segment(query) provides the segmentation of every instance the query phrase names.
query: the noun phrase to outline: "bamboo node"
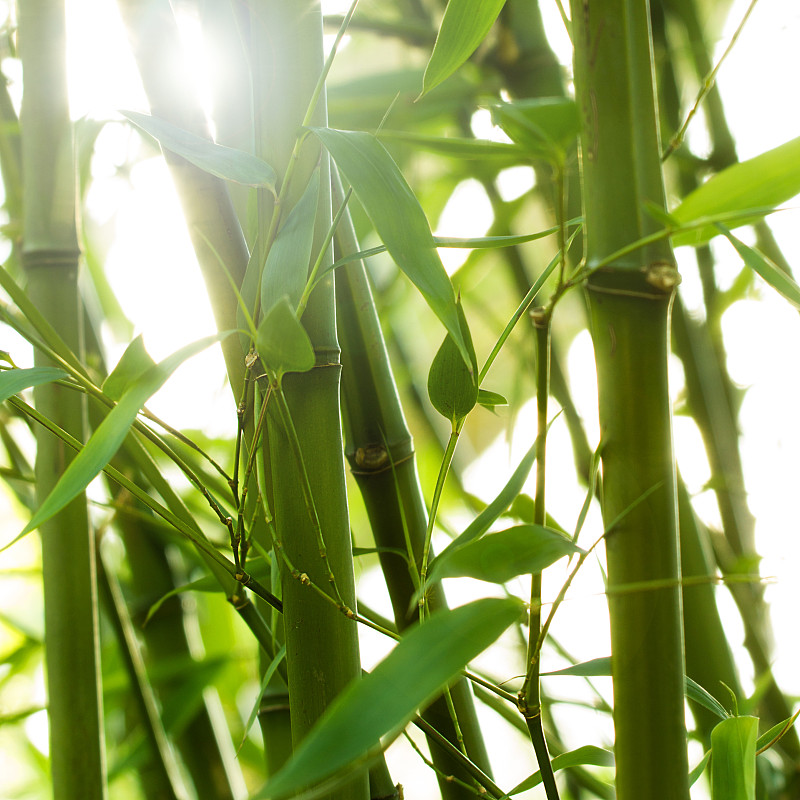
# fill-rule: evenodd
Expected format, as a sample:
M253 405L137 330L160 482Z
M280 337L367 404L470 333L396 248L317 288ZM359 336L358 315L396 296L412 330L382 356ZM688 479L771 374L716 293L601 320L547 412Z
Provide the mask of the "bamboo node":
M681 281L681 277L676 267L672 264L668 262L657 262L644 267L645 276L645 280L651 285L665 292L671 292Z
M311 583L309 576L305 573L300 573L297 577L301 584L307 586Z

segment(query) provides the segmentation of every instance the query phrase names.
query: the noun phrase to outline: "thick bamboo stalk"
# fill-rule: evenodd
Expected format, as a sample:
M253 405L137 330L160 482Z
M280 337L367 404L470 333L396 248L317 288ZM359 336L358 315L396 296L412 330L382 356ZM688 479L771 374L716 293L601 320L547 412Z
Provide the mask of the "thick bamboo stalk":
M23 261L27 274L29 295L38 308L79 357L81 349L81 314L77 288L79 254L76 227L74 160L65 75L66 34L64 4L56 0L32 0L21 5L19 32L25 87L21 114L23 179ZM104 741L100 692L94 540L90 532L85 497L81 495L41 527L45 612L47 681L52 783L55 800L99 800L106 796ZM80 439L84 434L85 404L80 394L51 383L37 389L34 396L38 410ZM70 449L46 432L37 433L36 479L38 500L45 499L71 459ZM36 364L45 364L43 357L36 353Z
M581 138L586 229L586 267L592 270L587 287L598 376L600 425L603 444L603 513L606 526L612 526L606 538L613 667L617 779L617 795L620 800L685 800L689 797L683 697L683 650L675 479L667 373L669 311L678 277L669 245L663 243L616 255L657 226L644 208L647 202L665 206L653 85L649 11L646 0L572 0L576 95L582 115ZM650 581L669 581L674 585L661 588L641 587Z
M355 610L355 590L346 492L339 400L340 362L335 322L333 275L316 286L302 319L316 354L316 366L307 373L285 375L282 385L298 439L336 588L345 606ZM271 164L284 182L296 139L323 66L322 21L318 3L308 0L288 4L279 0L269 0L254 7L251 28L259 47L252 48L256 126L256 154ZM356 624L282 567L282 591L293 741L301 741L337 694L361 673ZM290 561L317 586L332 590L303 488L304 479L295 460L286 419L274 397L270 401L269 447L277 534ZM278 212L284 216L303 192L314 167L321 170L315 253L331 224L330 181L327 156L311 141L305 143L293 168L292 186L281 188L287 205ZM259 229L261 245L269 245L267 234L278 217L266 191L259 199ZM368 796L367 775L361 772L329 797L363 800ZM314 124L327 124L324 92L314 112Z

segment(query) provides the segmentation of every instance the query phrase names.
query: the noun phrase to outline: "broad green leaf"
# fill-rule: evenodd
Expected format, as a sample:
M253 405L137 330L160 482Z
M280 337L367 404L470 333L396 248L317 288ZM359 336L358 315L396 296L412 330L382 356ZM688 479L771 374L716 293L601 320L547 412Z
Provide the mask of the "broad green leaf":
M730 241L745 263L748 266L797 308L800 309L800 287L787 273L782 270L769 259L757 250L749 246L734 236L724 225L716 224L717 229Z
M756 750L758 719L750 716L729 717L717 725L711 733L711 784L712 800L755 800Z
M416 149L420 149L463 160L475 159L484 162L490 160L494 168L501 166L510 166L527 162L525 150L517 144L480 139L439 137L404 131L395 131L383 129L376 134L381 141L405 143L411 145Z
M600 657L559 670L550 672L544 672L540 674L543 676L571 676L590 677L611 676L611 657Z
M197 341L184 347L146 371L130 386L68 467L28 524L14 542L36 528L60 510L86 488L91 481L101 472L115 454L125 438L140 409L151 396L160 389L175 370L186 360L227 336L227 332Z
M35 367L23 369L18 368L0 371L0 403L25 389L68 377L67 373L57 367Z
M522 489L535 460L536 450L536 443L534 442L503 489L497 496L473 521L431 564L431 569L433 569L438 558L442 558L450 549L460 547L484 534L512 503Z
M562 163L569 148L577 138L580 128L579 115L575 101L567 98L536 98L500 104L492 107L491 111L493 121L502 128L509 137L524 148L530 157L544 158L556 164Z
M466 364L472 366L468 346L462 336L454 289L438 255L427 220L416 198L389 154L375 137L365 132L343 131L326 128L312 128L314 132L329 152L353 189L360 202L390 254L400 268L414 284L455 341Z
M422 625L417 625L404 635L392 652L368 675L350 684L336 699L325 714L298 747L292 759L266 785L256 798L280 798L296 794L301 787L310 786L336 773L378 746L380 737L400 731L419 709L423 708L475 657L495 641L506 628L520 618L524 608L520 601L513 599L482 599L456 609L436 612Z
M670 213L678 222L685 224L717 214L729 212L745 212L751 209L773 208L800 193L800 136L758 156L731 166L711 178L692 192ZM704 227L678 234L672 240L674 245L701 245L717 235L718 230L710 224ZM752 218L742 218L738 224L749 224L761 216L757 214Z
M720 702L705 689L688 676L685 676L685 693L688 699L693 700L707 709L723 720L730 717L729 712L722 706Z
M582 551L562 534L540 525L522 525L498 532L488 534L463 546L447 549L435 560L431 569L429 580L434 581L447 577L467 577L502 584L519 575L539 573L562 557Z
M587 745L552 758L551 765L554 771L572 767L589 765L593 766L610 767L614 766L614 756L612 752L592 745ZM530 789L540 784L542 780L540 771L537 771L508 792L510 796Z
M470 356L470 367L466 364L456 343L448 333L434 358L429 372L427 385L429 397L434 408L443 416L450 421L454 430L460 421L464 419L475 406L479 395L479 388L477 383L478 369L474 348L461 303L458 301L458 310L462 334Z
M296 308L306 285L314 236L314 228L319 194L320 176L319 170L315 170L302 196L291 211L276 237L267 257L261 284L261 307L264 314L268 313L283 295L287 295L292 308Z
M433 50L424 74L422 96L441 83L452 74L470 57L487 35L504 5L506 0L449 0L444 14Z
M298 319L288 297L284 295L268 312L258 327L256 345L259 355L264 363L280 377L287 372L305 372L313 368L315 361L314 351L306 331Z
M113 400L119 400L130 385L145 372L156 365L145 349L143 338L140 334L128 346L116 366L103 383L102 388L105 394Z
M194 133L180 128L160 118L132 111L119 112L142 130L157 140L163 148L185 159L202 170L222 179L229 180L249 186L266 188L274 192L276 177L274 169L264 161L246 152L220 145Z

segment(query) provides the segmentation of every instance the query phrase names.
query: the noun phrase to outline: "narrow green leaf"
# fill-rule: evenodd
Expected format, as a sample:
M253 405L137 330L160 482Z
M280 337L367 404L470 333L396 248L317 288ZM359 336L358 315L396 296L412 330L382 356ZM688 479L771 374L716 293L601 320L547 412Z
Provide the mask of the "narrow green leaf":
M524 147L529 157L544 158L552 162L562 163L567 150L577 138L580 128L580 122L576 103L573 99L556 97L519 100L512 103L502 103L492 107L491 111L493 121L502 128L513 141Z
M307 333L298 319L288 297L284 295L268 312L258 327L256 345L259 354L265 365L275 372L279 377L288 372L305 372L313 368L315 361L314 351Z
M589 765L593 766L610 767L614 766L614 756L612 752L592 745L587 745L557 756L551 760L551 765L554 771L572 767ZM537 771L508 792L510 796L530 789L540 784L542 780L540 771Z
M730 241L741 257L746 265L752 269L785 298L797 308L800 309L800 287L787 273L782 270L769 259L757 250L749 246L737 238L723 225L717 223L716 228Z
M180 128L160 118L132 111L121 111L120 113L142 130L157 140L163 148L185 159L199 168L219 178L232 181L249 186L266 188L274 193L276 178L275 170L267 163L249 153L224 146L198 135Z
M750 716L729 717L717 725L711 733L711 784L712 800L755 800L756 750L758 719Z
M468 346L462 336L454 289L438 255L427 220L416 198L389 154L375 137L365 132L343 131L326 128L312 128L313 132L322 142L351 186L393 259L416 287L457 344L466 364L472 366Z
M800 710L791 717L773 726L758 738L756 746L757 752L772 746L784 736L791 728L800 714Z
M83 448L69 465L31 520L14 542L43 523L78 495L105 467L121 445L142 406L154 393L160 389L174 371L186 360L227 336L226 332L197 341L186 346L149 369L134 382L99 426Z
M0 372L0 402L4 401L10 397L28 388L68 377L67 373L59 368L51 367L34 367L25 369L15 368Z
M720 213L745 212L751 209L772 208L789 200L800 192L800 136L758 156L731 166L711 178L692 192L670 213L682 225ZM684 232L673 237L673 245L700 245L714 237L718 232L712 224L695 230ZM759 215L749 218L743 218L737 224L751 224Z
M508 401L504 396L497 393L482 389L479 389L477 402L484 407L492 407L508 405Z
M691 787L699 778L705 770L711 758L711 751L709 750L704 755L700 762L689 772L689 786Z
M302 196L291 211L278 233L267 257L261 284L261 308L266 315L283 295L288 295L291 308L296 308L306 285L314 236L314 228L319 194L320 174L318 168L313 174Z
M722 706L720 702L705 689L688 676L685 676L685 691L686 697L696 702L719 717L722 721L731 716L729 712Z
M407 724L417 710L424 707L476 656L497 639L506 628L520 618L524 607L520 601L513 599L483 599L455 609L437 612L424 624L416 626L406 633L394 649L371 673L349 685L336 699L323 717L302 742L287 765L268 782L256 798L280 798L296 794L301 787L313 785L341 770L377 746L381 736L395 734Z
M432 136L406 131L395 131L382 129L375 134L383 141L411 144L416 149L420 149L463 160L475 159L485 162L490 160L494 168L514 165L527 162L525 150L517 144L480 139Z
M430 582L447 577L467 577L502 584L519 575L539 573L562 557L582 551L568 538L557 532L540 525L522 525L498 532L488 534L463 546L446 549L440 557L435 560L429 576Z
M611 657L600 657L559 670L551 672L544 672L540 674L543 676L569 676L590 677L611 676Z
M268 666L262 678L259 691L254 703L250 714L244 727L243 738L241 743L239 749L243 746L248 734L258 715L264 694L272 678L281 662L285 658L287 645L283 644L278 651Z
M470 57L487 35L504 5L506 0L449 0L442 21L433 50L425 71L421 97L448 78Z
M479 396L477 361L471 337L460 300L457 305L463 338L466 343L470 358L470 366L466 364L454 339L448 334L434 357L429 373L427 385L429 397L434 408L443 416L450 421L454 429L458 423L466 417L476 404Z
M129 386L148 370L156 364L146 351L142 335L139 335L129 344L119 361L102 385L102 389L107 396L116 401L120 399Z
M536 446L535 442L526 454L505 486L497 496L473 521L431 564L431 569L433 569L438 558L442 558L448 550L462 546L484 534L490 527L512 503L522 489L535 460Z

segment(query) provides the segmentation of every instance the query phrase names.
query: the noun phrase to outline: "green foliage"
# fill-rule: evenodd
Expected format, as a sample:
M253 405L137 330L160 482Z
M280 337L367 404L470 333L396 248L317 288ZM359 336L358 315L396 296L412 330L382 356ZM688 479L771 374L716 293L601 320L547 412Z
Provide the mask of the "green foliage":
M758 721L755 717L731 717L719 723L711 734L711 783L713 800L755 800L756 748Z

